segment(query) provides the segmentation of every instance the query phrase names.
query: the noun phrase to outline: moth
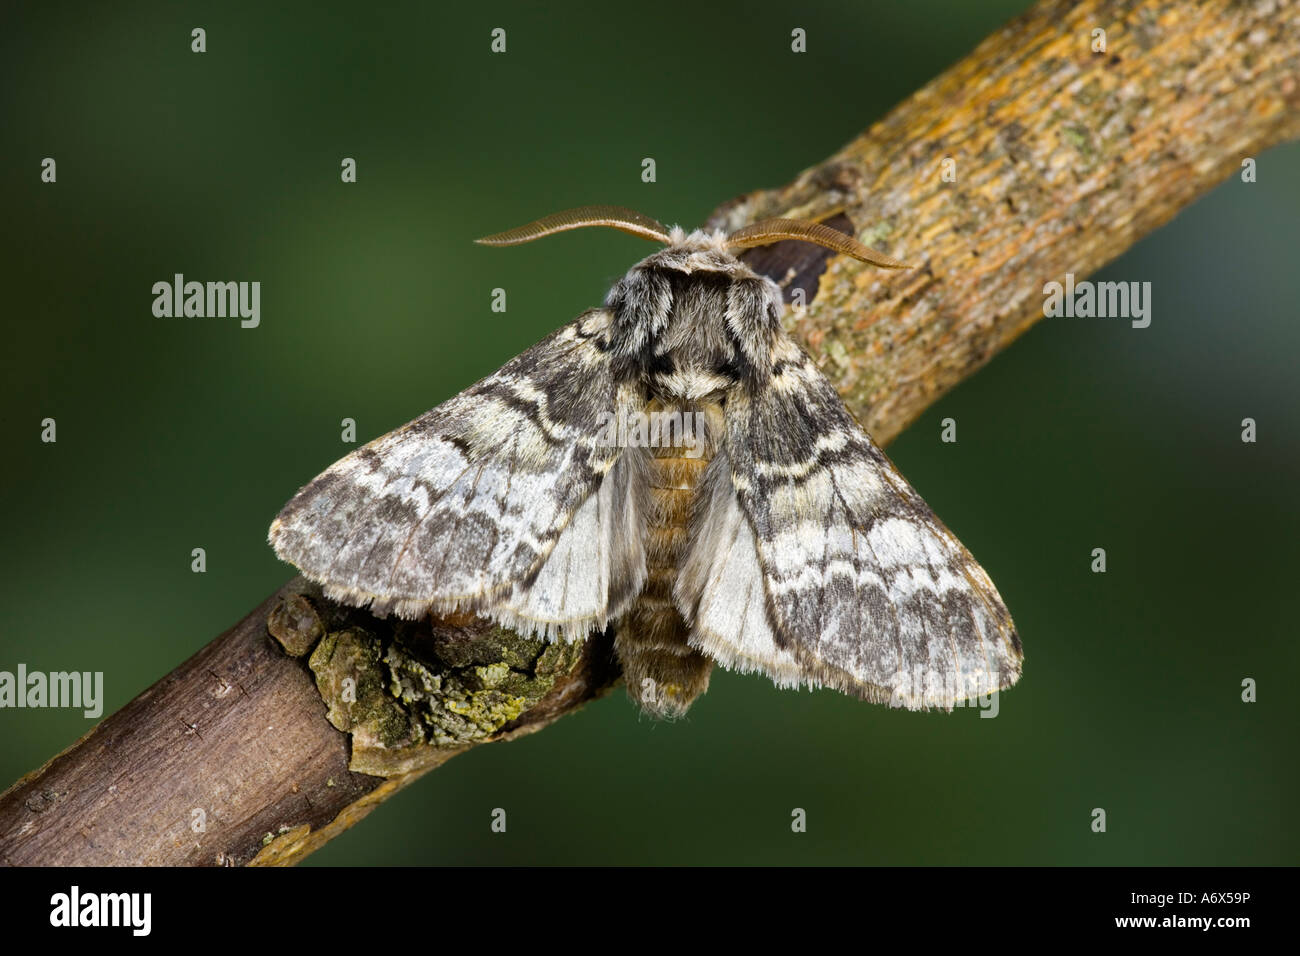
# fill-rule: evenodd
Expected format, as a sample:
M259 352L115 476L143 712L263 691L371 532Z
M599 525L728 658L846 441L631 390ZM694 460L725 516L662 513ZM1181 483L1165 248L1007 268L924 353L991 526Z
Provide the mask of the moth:
M551 641L579 641L610 627L630 696L653 716L679 717L707 687L712 666L765 674L781 687L828 687L871 701L915 709L942 708L1010 686L1021 673L1022 647L1008 611L989 577L870 439L815 363L783 329L781 288L737 259L739 250L795 238L886 269L907 266L822 223L769 219L727 234L671 228L621 206L571 209L477 241L492 246L515 245L581 227L605 226L664 244L619 279L604 301L450 400L341 459L300 490L277 516L268 534L275 551L337 601L404 618L467 612Z

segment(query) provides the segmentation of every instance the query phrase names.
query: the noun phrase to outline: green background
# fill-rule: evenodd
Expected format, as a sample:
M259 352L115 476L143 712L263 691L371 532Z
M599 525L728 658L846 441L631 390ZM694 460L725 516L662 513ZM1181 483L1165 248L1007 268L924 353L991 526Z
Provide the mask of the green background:
M0 40L4 244L3 565L0 575L0 669L104 670L109 713L231 625L291 575L264 543L268 522L295 489L345 452L338 422L352 416L365 442L441 402L591 305L648 246L621 234L594 230L508 251L475 247L471 239L574 204L620 203L689 227L733 195L781 184L837 148L1023 8L1023 2L594 5L270 4L41 4L6 13ZM997 717L892 712L828 692L780 692L764 679L720 673L686 721L661 725L640 717L620 691L531 738L459 756L312 857L310 863L1297 863L1297 708L1283 685L1300 671L1294 607L1300 450L1296 388L1300 151L1294 144L1259 157L1259 183L1227 182L1103 271L1100 278L1154 283L1152 327L1100 320L1048 320L931 409L889 449L893 459L996 579L1025 640L1026 674ZM153 318L151 285L178 271L199 280L261 280L262 327L243 331L235 320ZM40 764L91 726L77 711L0 711L0 786ZM508 54L489 54L489 30L508 29ZM359 183L340 183L341 157L358 159ZM808 30L809 53L788 52L793 26ZM1109 573L1089 573L1090 550L1107 548ZM1238 440L1244 416L1259 421L1258 445ZM509 312L490 312L490 289L508 288ZM940 419L957 419L959 443L939 442ZM191 27L207 29L208 53L189 52ZM58 444L38 440L43 417L58 419ZM44 156L58 160L57 185L39 183ZM1240 702L1242 678L1259 680L1259 703ZM489 832L492 808L508 810L508 833ZM190 550L207 549L208 573L190 573ZM1090 832L1092 807L1108 810L1108 833ZM643 156L657 159L658 183L639 181ZM808 811L808 833L791 833L793 807Z

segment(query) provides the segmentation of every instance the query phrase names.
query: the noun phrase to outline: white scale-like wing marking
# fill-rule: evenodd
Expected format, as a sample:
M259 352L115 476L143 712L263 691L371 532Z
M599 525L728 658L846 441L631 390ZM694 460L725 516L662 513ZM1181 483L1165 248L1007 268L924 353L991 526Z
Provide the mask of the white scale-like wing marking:
M755 394L739 387L728 396L725 451L731 482L722 482L721 457L711 467L706 517L701 519L676 594L679 607L696 628L690 641L726 666L766 672L778 685L828 686L872 700L914 708L942 707L1007 687L1019 677L1021 650L1010 616L989 577L875 447L810 360L786 345L780 382ZM763 590L762 614L746 597L758 584Z
M701 489L700 511L705 519L695 530L690 551L678 577L674 597L687 620L694 620L690 643L727 668L744 673L757 671L768 675L780 687L796 687L805 681L798 661L789 650L778 647L767 616L765 585L752 530L731 485L728 461L722 456L713 461Z

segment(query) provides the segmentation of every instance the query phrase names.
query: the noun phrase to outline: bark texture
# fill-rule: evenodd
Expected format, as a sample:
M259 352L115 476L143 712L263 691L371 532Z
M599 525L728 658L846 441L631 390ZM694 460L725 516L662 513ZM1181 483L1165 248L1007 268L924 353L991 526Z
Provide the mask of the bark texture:
M832 260L803 313L790 324L876 440L887 443L942 394L973 372L1042 317L1043 284L1093 273L1267 148L1300 135L1300 5L1293 2L1168 2L1042 2L986 39L973 53L908 99L842 149L784 187L742 197L719 210L711 224L734 228L772 215L815 219L845 213L860 240L920 268L899 273L871 268L842 257ZM808 283L807 260L820 256L803 244L785 243L788 260ZM1105 31L1105 52L1092 52L1097 28ZM944 160L950 160L955 181L944 181ZM769 274L779 279L782 263L768 261Z

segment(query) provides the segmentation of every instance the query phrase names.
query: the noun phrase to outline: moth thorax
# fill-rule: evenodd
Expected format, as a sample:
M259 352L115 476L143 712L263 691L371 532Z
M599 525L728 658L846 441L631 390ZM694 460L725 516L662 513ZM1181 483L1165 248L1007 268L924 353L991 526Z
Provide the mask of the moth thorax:
M713 436L720 434L723 416L718 405L669 404L656 400L647 409L647 416L678 425L658 429L659 440L646 447L650 493L646 548L648 575L642 594L618 624L615 644L623 669L629 695L645 711L660 718L682 716L693 700L707 689L713 661L687 644L690 629L673 602L673 591L679 567L685 556L697 488L713 453Z
M668 402L705 404L743 379L761 375L771 366L773 348L781 331L782 295L779 286L718 249L671 248L650 258L628 272L612 289L606 304L612 313L611 348L625 374L644 373L653 394Z

